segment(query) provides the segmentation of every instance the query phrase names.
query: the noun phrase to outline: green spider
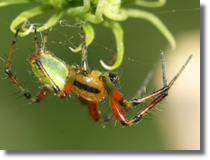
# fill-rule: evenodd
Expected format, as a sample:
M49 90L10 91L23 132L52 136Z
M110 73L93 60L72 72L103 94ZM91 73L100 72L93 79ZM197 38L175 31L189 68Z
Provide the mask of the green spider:
M113 70L119 67L122 62L123 58L124 51L123 38L123 30L120 25L117 21L125 21L128 17L135 18L144 19L150 22L157 27L159 31L163 34L170 43L173 49L174 47L175 49L176 43L172 35L165 25L161 21L160 19L153 14L143 10L128 8L122 8L121 6L131 3L140 6L151 8L159 7L163 6L166 2L166 0L158 0L150 2L143 0L70 0L72 1L66 0L0 0L0 7L13 4L26 3L40 3L41 6L23 12L14 19L10 27L12 32L16 33L16 27L27 19L31 18L35 16L40 15L47 12L54 12L54 14L44 25L37 28L37 31L43 31L52 27L61 20L61 18L65 15L72 17L74 17L76 21L81 22L85 22L83 26L87 37L88 37L87 44L88 45L93 41L94 37L94 31L92 27L89 22L97 24L102 22L106 26L112 29L116 40L116 48L118 52L117 57L115 63L111 66L106 65L102 60L100 62L105 69L109 70ZM19 32L18 35L21 36L25 36L31 32L34 32L33 25L27 29L23 24L22 28L25 32ZM77 48L71 50L75 52L81 51L82 47L81 45Z
M39 94L33 98L31 95L20 83L17 79L12 73L10 67L10 62L12 58L13 52L19 29L17 30L14 38L12 44L5 68L5 72L8 76L15 84L26 98L33 102L38 102L42 100L47 95L49 91L53 93L62 99L66 97L71 90L76 93L79 97L80 101L88 105L89 112L91 116L94 121L103 122L107 121L113 118L117 118L118 121L124 126L130 126L135 124L142 120L144 116L168 95L168 91L177 79L186 66L190 60L192 56L190 56L180 70L172 80L167 84L165 67L165 63L162 50L161 55L163 75L163 88L156 91L140 98L136 97L129 101L128 102L116 88L115 85L117 83L118 77L114 74L109 72L107 73L103 73L97 70L91 70L88 65L87 56L87 47L85 39L85 34L81 26L82 46L82 62L81 66L77 65L68 66L64 61L59 59L49 51L46 49L46 45L48 33L47 29L44 38L42 47L38 49L38 42L37 38L36 29L35 30L35 51L30 58L29 62L31 70L40 83L43 87ZM105 117L100 117L97 104L106 100L106 96L108 100L113 113ZM140 111L129 121L124 113L134 107L147 101L152 99L152 102Z

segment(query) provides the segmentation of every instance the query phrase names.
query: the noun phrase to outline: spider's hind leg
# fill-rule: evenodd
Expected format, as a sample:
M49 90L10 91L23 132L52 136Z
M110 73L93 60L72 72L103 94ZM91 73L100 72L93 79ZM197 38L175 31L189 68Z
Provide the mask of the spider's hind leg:
M130 101L127 101L115 87L107 75L102 75L103 82L108 94L108 97L109 103L115 116L122 125L126 126L130 126L137 123L152 109L168 95L168 91L179 76L184 69L188 63L192 56L191 55L176 75L167 86L166 76L165 63L163 55L163 52L161 51L162 68L163 72L163 88L152 93L142 97L143 98L137 98ZM129 108L140 104L147 101L152 100L153 101L139 112L130 120L128 120L122 107Z

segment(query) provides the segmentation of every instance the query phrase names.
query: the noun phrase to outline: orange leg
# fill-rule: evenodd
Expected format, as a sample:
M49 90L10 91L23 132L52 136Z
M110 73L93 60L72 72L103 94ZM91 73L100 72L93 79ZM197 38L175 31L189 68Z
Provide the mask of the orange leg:
M115 116L122 125L126 126L130 126L137 123L138 122L153 108L160 102L168 95L168 91L179 76L184 69L188 63L192 56L190 56L186 62L177 74L171 81L167 86L166 78L165 65L163 54L162 50L161 52L162 65L163 73L163 81L164 87L161 89L148 95L141 98L134 99L130 101L128 101L122 96L120 92L116 89L111 81L108 76L104 75L102 77L104 84L105 87L108 93L108 97L109 103ZM131 107L135 106L152 99L154 100L147 106L139 112L130 120L127 119L123 109L122 107L129 108L133 108Z
M90 114L92 119L95 121L101 121L99 114L97 103L93 102L91 102L85 99L80 96L79 95L79 99L82 104L87 104L88 106L89 114Z
M90 102L89 100L88 105L89 112L91 116L94 121L100 121L100 118L98 108L97 103L93 102Z
M79 99L82 104L87 104L88 102L88 101L80 96L79 95Z
M12 56L15 44L17 37L17 36L19 29L18 29L13 40L9 55L7 61L6 65L5 66L5 72L8 76L15 84L20 90L24 96L28 99L33 102L38 102L44 98L48 93L48 90L45 88L43 88L39 94L35 97L32 97L30 93L21 85L17 79L12 73L10 69L10 63Z

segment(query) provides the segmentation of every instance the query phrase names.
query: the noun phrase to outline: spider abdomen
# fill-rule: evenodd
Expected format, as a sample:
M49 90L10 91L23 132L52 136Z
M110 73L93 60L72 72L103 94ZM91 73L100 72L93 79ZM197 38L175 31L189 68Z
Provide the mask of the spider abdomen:
M58 89L58 90L62 91L63 90L66 83L67 77L68 77L69 69L65 62L59 59L52 54L48 51L41 50L38 54L38 57L35 57L35 54L32 55L30 59L30 63L31 69L34 74L37 78L41 84L51 91L54 92L56 91L52 88L52 86L48 81L46 78L46 74L43 73L43 70L47 74ZM43 69L40 69L41 66ZM39 63L39 64L36 63L40 62Z

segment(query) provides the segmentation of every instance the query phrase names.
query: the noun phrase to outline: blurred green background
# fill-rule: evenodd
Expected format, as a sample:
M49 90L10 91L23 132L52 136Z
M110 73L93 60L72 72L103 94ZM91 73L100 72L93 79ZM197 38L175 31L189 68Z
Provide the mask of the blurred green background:
M159 118L167 114L157 111L152 111L143 121L132 127L122 127L120 123L113 120L106 124L105 130L99 123L93 122L88 113L87 107L81 104L75 94L71 94L72 98L61 100L50 93L41 103L28 105L29 101L23 97L14 100L22 94L14 94L19 90L8 79L1 80L6 77L3 71L5 63L0 60L0 66L2 69L0 76L0 149L9 150L42 150L46 149L53 150L121 150L156 150L179 149L173 147L173 144L168 145L168 141L174 137L168 137L162 127ZM148 72L151 71L155 72L157 67L162 68L158 64L160 60L159 50L165 50L170 47L168 42L152 24L142 19L131 19L131 18L121 23L124 33L125 56L122 64L115 72L120 76L120 81L117 87L124 94L126 99L131 99L143 82ZM200 29L200 0L168 0L164 7L151 9L129 5L124 7L133 7L152 12L159 17L172 33L175 37L180 34ZM82 42L79 35L80 29L76 27L70 27L76 23L74 19L64 16L67 26L62 26L58 24L50 30L47 48L55 54L56 56L70 64L80 64L80 54L71 52L68 47L74 47L71 43L77 46ZM12 63L12 73L17 72L18 80L23 83L27 81L26 86L34 97L39 92L39 85L33 75L29 74L29 67L27 61L34 49L34 33L24 37L18 37ZM107 65L115 49L115 41L111 30L105 27L101 24L93 25L95 32L95 37L94 41L88 48L89 53L88 58L89 66L100 71L105 71L98 61L102 59ZM9 28L11 21L21 12L35 7L37 4L19 4L0 8L0 29L1 33L0 42L0 57L6 60L4 54L8 55L14 35ZM158 77L153 76L147 88L147 93L162 87L161 76L161 69L158 73L154 73ZM52 15L49 13L28 20L32 23L43 23ZM105 115L110 112L110 108L107 102L99 105L101 111L101 115ZM133 111L128 113L129 118L133 116L142 108L147 104L136 107ZM189 55L194 53L181 53L186 54L185 59L180 60L182 65ZM175 74L181 66L175 69L166 71ZM72 37L71 42L65 41L67 36L68 38ZM158 85L155 83L156 79L161 79ZM170 102L166 98L165 103L170 106ZM39 44L41 44L41 36L39 33ZM161 107L162 103L157 106L164 111ZM165 54L170 57L170 54L166 53ZM185 101L191 101L186 98ZM168 67L170 64L166 62ZM164 121L169 120L165 118Z

